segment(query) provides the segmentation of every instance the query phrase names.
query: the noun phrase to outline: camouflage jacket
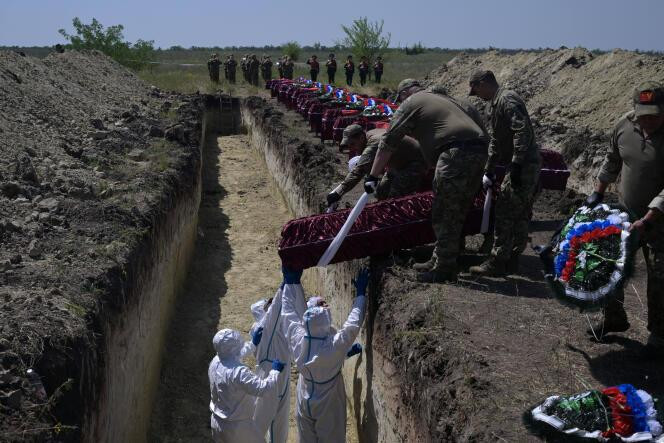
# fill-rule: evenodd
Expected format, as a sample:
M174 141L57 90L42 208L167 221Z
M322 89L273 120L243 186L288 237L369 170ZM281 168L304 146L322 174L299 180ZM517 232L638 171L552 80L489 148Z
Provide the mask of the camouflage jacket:
M522 164L539 161L539 149L536 143L534 130L524 101L513 91L500 87L487 109L490 124L491 140L489 148L489 157L486 167L486 171L491 172L498 163L504 164L513 163Z

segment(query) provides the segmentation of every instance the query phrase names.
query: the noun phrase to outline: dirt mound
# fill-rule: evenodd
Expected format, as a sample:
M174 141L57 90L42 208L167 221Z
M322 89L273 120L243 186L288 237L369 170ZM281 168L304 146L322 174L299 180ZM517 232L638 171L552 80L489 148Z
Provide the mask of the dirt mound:
M79 427L86 395L94 395L94 372L102 356L92 352L93 360L83 360L86 353L97 346L100 314L123 306L128 275L161 212L168 209L176 193L190 184L198 157L202 97L168 95L146 85L120 65L98 52L53 54L42 60L0 51L0 300L0 435L11 440L45 438L60 432L59 438L76 434L68 426ZM50 401L40 401L25 376L27 368L34 368L42 377Z
M508 54L492 51L478 55L461 54L428 75L426 79L429 83L442 85L453 95L466 96L468 92L468 79L472 71L479 68L492 70L500 82L515 90L525 98L541 145L562 152L573 171L571 184L581 191L588 192L593 182L587 177L594 177L601 163L613 125L632 108L632 93L635 86L643 81L652 79L664 82L664 57L619 50L608 53L596 55L582 48Z

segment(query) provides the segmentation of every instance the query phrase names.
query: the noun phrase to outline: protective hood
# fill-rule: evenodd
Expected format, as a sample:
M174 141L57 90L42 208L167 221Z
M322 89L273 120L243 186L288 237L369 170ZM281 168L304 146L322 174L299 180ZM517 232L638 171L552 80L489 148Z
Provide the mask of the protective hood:
M331 325L331 316L329 308L317 307L313 307L306 310L304 316L305 327L309 336L319 338L327 337L330 333Z
M229 329L223 329L216 333L213 339L213 346L217 354L221 360L234 359L240 359L241 357L244 345L240 332Z
M266 299L263 299L256 302L251 305L251 312L253 316L255 321L258 322L261 320L266 313L264 309L264 307L267 301Z
M319 296L313 296L307 300L307 308L311 308L316 307L319 302L323 300L323 298Z

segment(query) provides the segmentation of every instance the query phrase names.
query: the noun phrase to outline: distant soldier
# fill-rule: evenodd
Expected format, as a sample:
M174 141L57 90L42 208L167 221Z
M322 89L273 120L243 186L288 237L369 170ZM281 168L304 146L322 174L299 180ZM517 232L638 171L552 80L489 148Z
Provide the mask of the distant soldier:
M56 44L55 47L55 51L58 53L64 53L65 51L64 46L60 44Z
M621 204L627 207L637 218L630 227L630 232L638 234L645 259L647 278L647 329L650 333L647 344L643 349L641 356L650 359L664 356L664 126L664 85L655 81L648 81L637 86L633 93L633 109L622 117L613 129L602 166L598 174L594 192L587 199L586 206L594 207L602 202L607 187L619 179L618 190ZM602 338L603 334L626 331L630 326L624 306L624 292L621 287L607 304L604 310L604 318L589 331L593 337Z
M258 87L259 79L259 75L260 63L257 58L256 54L252 54L249 59L248 66L248 76L251 84Z
M228 79L230 83L234 84L236 81L236 73L237 63L235 59L233 54L231 54L228 59L226 67L228 75Z
M224 76L225 80L227 80L229 79L228 74L228 62L230 58L229 54L228 56L227 54L226 59L223 64L224 66Z
M219 83L219 75L221 62L218 57L218 53L213 53L207 64L210 80L215 83Z
M352 82L355 70L355 66L353 61L352 59L352 55L349 55L345 64L344 65L345 74L346 78L346 82L348 86L352 86Z
M380 84L383 73L384 66L382 61L382 57L378 56L375 63L374 62L373 71L374 69L375 82Z
M272 79L272 68L273 62L271 61L271 57L268 55L263 58L263 60L261 64L261 70L263 78L266 82Z
M462 107L445 96L424 91L417 80L406 79L399 83L397 90L401 104L392 119L389 128L382 138L370 174L365 179L365 192L375 192L379 182L378 177L394 155L401 149L400 144L406 135L418 141L423 157L430 166L435 166L435 174L433 182L432 225L437 240L431 259L419 267L418 280L425 282L457 281L459 247L466 215L481 185L483 168L487 159L488 136L482 127L473 120Z
M310 71L311 79L314 83L315 82L317 81L317 77L320 70L319 62L317 61L317 57L316 55L312 55L310 59L306 62L310 67Z
M293 76L294 64L290 56L287 56L282 66L284 78L292 80Z
M335 54L331 53L330 53L327 61L326 64L329 84L334 84L336 71L337 71L337 63L335 58Z
M476 95L486 101L490 101L488 109L491 137L488 160L485 169L485 183L491 183L495 181L494 167L499 163L508 164L508 172L502 183L495 209L495 238L490 257L483 264L469 268L472 273L478 275L503 276L507 273L518 273L519 257L527 246L529 222L538 187L541 164L539 148L535 140L535 133L525 103L522 98L513 91L499 86L492 71L479 70L470 75L470 95Z
M366 84L367 76L369 72L370 67L366 57L362 55L361 60L361 61L358 67L359 74L360 78L360 83L362 87Z
M283 64L285 57L286 56L278 58L277 65L276 63L279 76L280 80L284 78L283 73Z
M249 54L245 54L245 55L241 60L240 65L243 76L243 78L245 82L249 82L248 68L249 62Z
M399 197L416 193L426 173L426 164L421 154L418 142L413 138L406 136L400 142L398 151L390 160L387 173L383 176L376 190L376 196L378 200ZM327 195L327 205L330 206L339 201L342 196L354 188L370 171L376 155L381 138L385 133L387 129L374 129L366 132L360 125L354 124L345 128L340 146L349 147L356 152L361 152L360 158L340 185Z

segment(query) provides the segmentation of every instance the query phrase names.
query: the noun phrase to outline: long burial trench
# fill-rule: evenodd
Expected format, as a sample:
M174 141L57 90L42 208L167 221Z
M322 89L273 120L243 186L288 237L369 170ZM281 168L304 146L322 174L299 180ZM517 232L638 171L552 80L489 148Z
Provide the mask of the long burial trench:
M167 336L159 386L148 434L149 441L209 441L209 388L207 368L212 355L211 338L219 328L231 328L247 333L253 321L249 307L256 300L272 296L281 279L280 262L276 248L281 228L294 214L289 207L297 206L300 213L307 212L298 195L282 198L295 190L284 186L285 172L274 169L276 159L270 143L249 113L243 112L244 129L240 126L239 103L235 98L232 103L222 98L220 109L208 109L206 121L215 120L220 124L208 124L203 146L202 193L195 250L184 287L175 305L175 311ZM348 407L347 442L359 442L354 409ZM291 408L289 441L297 441L293 406ZM309 271L304 281L317 288L319 276ZM349 399L353 399L352 387L358 384L351 371L345 375L350 383ZM341 324L348 313L336 307L335 322ZM356 369L361 359L354 358L346 365ZM291 405L294 406L296 389L291 389ZM291 376L294 387L298 375L294 370ZM335 304L338 297L328 294Z

